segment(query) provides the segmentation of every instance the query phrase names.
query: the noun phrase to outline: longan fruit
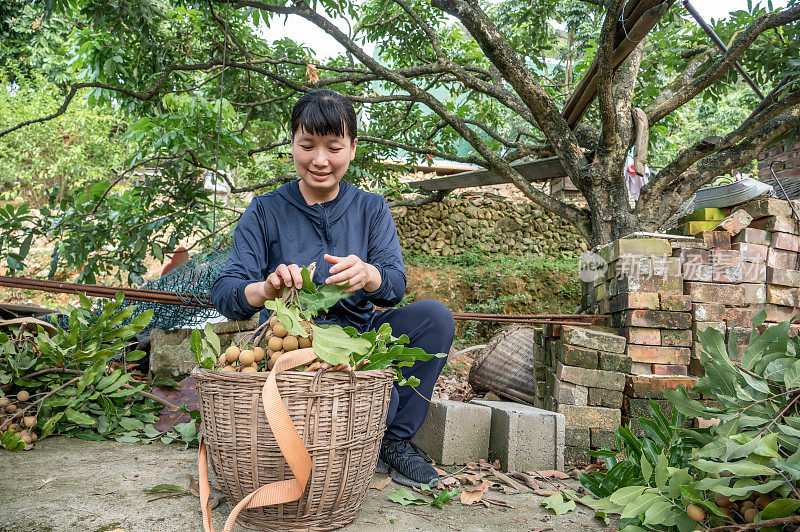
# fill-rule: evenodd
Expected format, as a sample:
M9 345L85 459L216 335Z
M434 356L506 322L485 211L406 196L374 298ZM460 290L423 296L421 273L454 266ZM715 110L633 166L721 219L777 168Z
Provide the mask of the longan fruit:
M226 349L225 354L226 359L228 363L232 363L238 360L240 353L240 349L235 346L231 346Z
M255 360L255 356L252 350L247 349L240 352L239 357L239 362L244 366L248 366L252 364Z
M258 362L262 361L265 357L266 353L263 348L257 346L257 347L253 348L254 358L255 356L255 361Z
M226 365L220 369L220 371L233 372L237 371L236 370L233 366L229 365Z
M284 353L284 351L275 351L271 357L270 356L270 361L273 367L277 361Z
M312 346L312 339L309 337L301 337L297 339L298 343L298 347L301 348L308 348Z
M19 433L21 428L18 423L12 423L9 427L10 430L15 433Z
M14 414L18 409L18 407L17 406L13 404L10 404L5 407L6 414Z
M26 431L23 431L20 435L20 440L24 442L26 444L30 444L31 442L30 434Z
M719 493L715 493L715 502L717 506L724 507L728 507L730 504L730 498Z
M279 322L278 321L273 328L273 332L277 337L281 337L281 338L287 335L287 332L284 326Z
M10 400L8 397L2 396L4 397L0 397L0 410L9 404L10 404Z
M258 370L256 367L250 366L246 366L248 367L244 367L241 371L243 373L249 373L258 372Z
M745 510L743 514L744 518L747 523L753 523L758 513L758 511L754 508L750 508L746 510Z
M20 402L24 402L28 401L30 397L30 393L25 390L21 390L17 395L17 397Z
M693 504L689 504L686 511L689 518L696 522L702 521L705 517L705 511L698 506Z
M755 502L755 505L758 510L763 510L768 504L772 502L772 498L770 496L765 494L758 497Z
M25 416L23 419L23 425L27 428L31 428L35 426L37 422L37 418L34 416Z
M282 344L284 351L292 351L298 349L298 339L294 336L288 335L282 339Z
M747 501L742 502L740 507L742 511L749 510L747 509L755 508L755 504L751 501L749 500L745 500Z
M268 321L269 323L269 327L274 328L275 324L279 323L278 322L278 320L276 316L274 315L270 317Z
M37 441L38 437L35 432L31 431L30 434L31 443Z
M276 336L270 339L268 346L273 352L276 352L281 350L283 346L283 343L282 338Z

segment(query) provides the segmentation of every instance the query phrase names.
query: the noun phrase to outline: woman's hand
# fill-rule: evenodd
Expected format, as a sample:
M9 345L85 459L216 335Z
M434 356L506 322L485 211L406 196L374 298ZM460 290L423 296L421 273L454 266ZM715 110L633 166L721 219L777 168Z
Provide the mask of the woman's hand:
M298 289L302 287L302 278L300 265L292 264L289 265L281 264L270 274L265 281L250 284L245 287L245 296L249 304L255 307L261 307L265 301L275 299L281 296L286 287L294 287Z
M333 264L329 271L332 275L325 280L326 284L341 284L348 283L348 288L344 291L351 292L364 288L367 292L372 292L378 289L381 285L382 281L380 273L376 267L363 261L357 255L349 255L346 257L338 257L326 254L324 258L328 263Z

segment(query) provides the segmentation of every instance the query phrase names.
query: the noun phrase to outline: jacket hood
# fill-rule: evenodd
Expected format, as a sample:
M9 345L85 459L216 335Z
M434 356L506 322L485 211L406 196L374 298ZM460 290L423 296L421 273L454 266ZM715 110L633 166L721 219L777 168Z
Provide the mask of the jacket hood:
M355 197L356 188L348 182L341 180L339 184L339 191L336 197L332 200L324 203L312 205L308 205L305 199L299 189L299 180L295 180L279 187L276 191L277 194L288 202L296 207L310 219L316 222L321 222L323 208L328 211L328 222L333 223L343 216L346 212L348 207Z

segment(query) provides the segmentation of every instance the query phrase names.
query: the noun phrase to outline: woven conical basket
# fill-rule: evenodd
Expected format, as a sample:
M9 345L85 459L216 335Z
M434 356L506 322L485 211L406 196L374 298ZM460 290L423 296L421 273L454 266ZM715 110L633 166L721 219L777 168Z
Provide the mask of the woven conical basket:
M278 375L276 381L283 403L311 458L311 472L304 494L296 501L277 505L243 509L236 519L242 526L259 530L332 530L350 524L360 508L374 472L384 431L394 371L389 369L352 372L306 372L286 371ZM203 436L214 475L232 506L252 492L263 485L294 478L266 420L261 390L270 373L232 373L197 368L193 372L200 398Z

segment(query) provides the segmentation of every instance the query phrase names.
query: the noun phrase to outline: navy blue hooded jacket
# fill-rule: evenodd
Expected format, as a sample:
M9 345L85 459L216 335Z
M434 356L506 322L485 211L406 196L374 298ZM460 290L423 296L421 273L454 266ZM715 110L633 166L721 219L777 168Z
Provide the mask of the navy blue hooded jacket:
M378 268L383 284L371 294L362 289L336 304L321 321L331 321L344 325L351 325L362 331L370 324L373 305L388 307L398 304L405 293L406 276L395 225L384 197L364 191L344 181L340 181L339 193L334 200L309 206L299 190L299 180L294 180L269 193L253 198L235 229L231 255L212 287L212 300L217 309L229 319L244 320L261 310L260 322L265 321L268 311L249 305L243 292L248 284L263 280L281 264L305 266L317 262L313 280L318 285L323 285L332 265L323 259L324 253L342 257L353 254Z

